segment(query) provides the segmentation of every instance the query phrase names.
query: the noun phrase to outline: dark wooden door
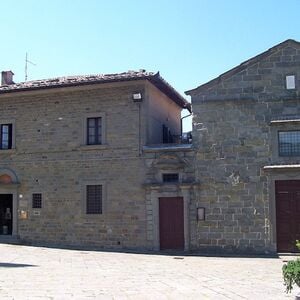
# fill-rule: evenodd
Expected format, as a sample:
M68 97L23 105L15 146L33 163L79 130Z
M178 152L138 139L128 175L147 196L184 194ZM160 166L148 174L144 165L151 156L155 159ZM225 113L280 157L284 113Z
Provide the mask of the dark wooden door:
M277 252L296 252L295 241L300 239L300 180L281 180L279 181L275 181L276 205L276 220L277 242Z
M183 197L163 197L159 199L159 216L160 248L161 250L170 249L184 249L184 225L183 202Z

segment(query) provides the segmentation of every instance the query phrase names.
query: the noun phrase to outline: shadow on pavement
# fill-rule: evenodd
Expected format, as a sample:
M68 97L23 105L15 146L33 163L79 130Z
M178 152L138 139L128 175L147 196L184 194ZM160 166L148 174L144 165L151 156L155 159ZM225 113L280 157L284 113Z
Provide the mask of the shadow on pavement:
M26 264L10 263L1 263L0 261L0 269L1 267L6 268L11 268L26 267L37 267L36 265Z
M91 251L107 253L113 253L134 254L162 256L176 256L175 260L179 258L176 257L201 257L224 258L248 258L279 259L279 255L276 253L232 253L212 251L213 252L199 251L193 251L171 250L160 250L160 251L140 249L140 250L124 248L107 248L88 246L65 245L61 245L49 243L42 243L44 242L36 243L29 243L23 242L17 246L28 246L32 247L41 248L41 250L52 249L68 250L79 251L86 254Z

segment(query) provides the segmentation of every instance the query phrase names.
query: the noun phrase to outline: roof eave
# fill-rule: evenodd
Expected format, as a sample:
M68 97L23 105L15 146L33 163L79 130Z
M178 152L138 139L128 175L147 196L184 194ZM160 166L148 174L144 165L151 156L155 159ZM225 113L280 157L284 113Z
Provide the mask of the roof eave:
M139 77L110 79L100 80L81 82L74 82L55 85L39 86L35 86L19 88L3 90L0 90L0 95L3 94L23 92L41 90L53 89L57 88L76 87L84 86L101 84L110 83L124 82L129 81L136 81L147 80L149 81L165 94L178 105L184 109L188 109L191 113L191 104L188 102L169 84L157 73L155 74L147 75Z
M159 72L152 76L149 76L148 80L171 99L179 106L184 109L187 109L190 113L192 112L191 105L188 101L179 94L171 85L160 76Z

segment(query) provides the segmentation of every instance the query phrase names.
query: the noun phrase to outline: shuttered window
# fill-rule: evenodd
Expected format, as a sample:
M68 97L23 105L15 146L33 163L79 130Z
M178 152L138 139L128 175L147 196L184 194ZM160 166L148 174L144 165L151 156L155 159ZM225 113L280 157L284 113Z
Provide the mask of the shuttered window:
M102 185L87 185L86 188L86 213L89 214L102 214Z

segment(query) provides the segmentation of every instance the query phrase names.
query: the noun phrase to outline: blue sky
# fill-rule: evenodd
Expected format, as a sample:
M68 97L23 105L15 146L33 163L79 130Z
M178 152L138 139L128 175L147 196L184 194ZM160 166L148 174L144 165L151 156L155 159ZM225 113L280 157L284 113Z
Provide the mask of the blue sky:
M149 71L157 71L181 93L202 84L246 60L289 38L300 40L300 0L277 1L273 0L193 0L177 1L158 0L146 1L142 0L104 1L100 0L46 1L21 0L17 1L1 1L0 19L1 25L0 70L12 70L15 74L15 82L24 81L25 52L28 52L30 60L38 65L28 67L29 80L68 75L123 72L128 70L145 69ZM186 128L190 127L186 122Z

